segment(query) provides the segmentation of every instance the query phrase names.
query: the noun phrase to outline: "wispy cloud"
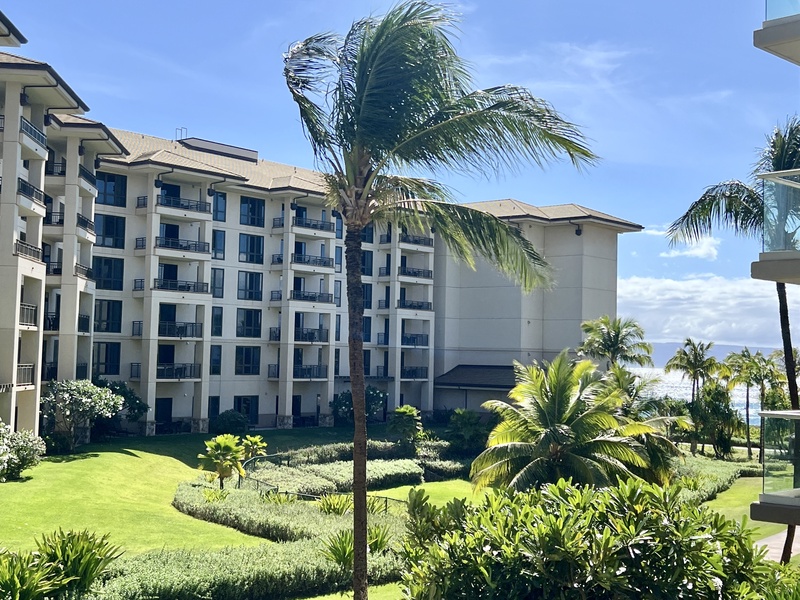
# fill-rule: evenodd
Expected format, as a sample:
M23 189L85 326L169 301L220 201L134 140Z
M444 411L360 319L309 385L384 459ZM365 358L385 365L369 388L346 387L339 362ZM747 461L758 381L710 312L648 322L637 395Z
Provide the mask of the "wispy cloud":
M720 239L712 237L705 237L694 243L685 246L681 248L676 248L660 253L659 256L665 258L684 257L697 258L714 261L718 258L718 249L721 243Z

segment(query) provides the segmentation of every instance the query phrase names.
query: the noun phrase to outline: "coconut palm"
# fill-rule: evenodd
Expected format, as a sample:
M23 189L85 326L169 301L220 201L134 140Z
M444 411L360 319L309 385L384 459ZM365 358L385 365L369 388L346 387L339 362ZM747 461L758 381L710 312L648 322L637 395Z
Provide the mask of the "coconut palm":
M635 320L628 318L623 319L619 317L612 319L607 314L597 319L581 322L581 328L585 335L584 341L577 349L580 354L596 359L609 361L607 366L630 363L642 366L653 366L651 356L653 349L652 345L644 341L644 330Z
M768 390L769 389L781 387L787 380L785 373L781 370L773 355L768 356L764 356L761 352L757 352L753 357L750 373L750 377L753 385L757 387L759 391L759 400L763 411ZM759 462L763 462L763 428L762 428L760 441Z
M452 45L451 36L457 19L446 8L416 0L397 5L381 18L369 17L355 22L344 37L327 33L315 35L293 45L284 58L284 74L318 164L325 175L329 204L341 216L345 229L345 265L349 323L349 368L354 411L354 598L360 600L367 598L366 430L362 324L363 305L361 233L371 223L392 223L416 232L434 227L438 238L459 258L472 265L477 254L517 280L526 291L549 281L548 266L522 232L487 214L446 201L454 199L447 187L429 178L404 175L414 170L426 174L456 173L489 176L523 162L542 164L565 155L578 167L595 159L577 128L560 117L550 105L519 86L501 86L473 92L469 70Z
M718 370L718 361L707 354L713 346L713 342L706 343L702 342L696 342L691 338L686 338L683 347L678 349L673 357L669 359L665 366L665 372L680 371L684 379L688 377L692 383L689 411L694 427L691 443L691 451L694 455L697 450L697 441L702 424L700 407L697 401L698 394L704 382Z
M755 359L753 355L746 346L739 352L730 352L724 361L731 373L731 382L735 384L740 384L745 386L746 394L745 405L746 439L748 460L752 460L752 448L749 422L750 424L750 391L754 384L752 373L755 366Z
M240 438L232 434L221 434L206 442L206 454L197 454L200 460L199 469L216 472L219 480L220 489L224 489L224 480L232 475L235 470L241 477L246 476L241 463L244 456L244 450L240 443Z
M565 350L548 364L525 366L515 362L516 385L509 394L511 401L491 400L481 405L501 418L490 434L486 448L474 461L471 468L472 481L477 490L487 486L507 486L516 490L523 490L567 477L578 483L607 486L618 477L633 477L631 467L646 468L648 464L642 446L630 436L653 432L652 428L640 424L629 427L628 436L616 433L622 424L615 414L621 402L616 394L603 393L603 385L592 362L585 359L574 364Z

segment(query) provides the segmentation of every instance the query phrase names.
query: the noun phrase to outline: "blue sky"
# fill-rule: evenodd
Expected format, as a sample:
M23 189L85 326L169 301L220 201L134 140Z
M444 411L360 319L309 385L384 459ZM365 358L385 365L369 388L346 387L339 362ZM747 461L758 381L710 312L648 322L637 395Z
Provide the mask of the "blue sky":
M676 0L670 3L531 0L484 0L456 5L463 16L458 48L474 67L476 86L518 83L551 102L565 117L581 125L601 163L581 174L564 163L543 170L527 167L496 180L447 179L465 202L510 197L534 204L579 203L647 226L644 233L622 235L619 248L619 313L640 319L653 341L678 341L689 336L731 344L779 345L774 285L749 280L749 263L757 258L760 242L739 240L722 232L692 248L668 248L662 230L711 184L731 178L745 178L771 129L798 110L799 69L752 46L752 33L764 20L764 1ZM150 1L127 3L85 0L68 12L53 0L41 0L7 6L6 13L30 41L19 53L52 64L92 108L89 116L116 127L173 139L177 127L187 127L190 135L257 149L262 158L313 168L313 158L301 129L296 110L282 80L282 54L292 42L322 31L345 32L355 18L385 11L392 2L369 0L270 2ZM800 291L790 287L793 320L800 326Z

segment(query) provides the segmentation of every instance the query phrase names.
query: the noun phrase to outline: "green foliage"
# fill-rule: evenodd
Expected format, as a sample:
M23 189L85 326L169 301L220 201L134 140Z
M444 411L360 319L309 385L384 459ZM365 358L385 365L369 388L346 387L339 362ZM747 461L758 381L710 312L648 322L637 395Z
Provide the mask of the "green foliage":
M352 459L353 443L340 442L329 444L318 445L282 453L268 458L291 466L299 466L307 464L321 464ZM372 459L383 459L387 460L414 457L414 448L404 447L387 441L367 440L367 454Z
M43 438L45 444L47 456L53 456L69 454L71 453L71 436L63 432L56 431L51 433L45 434Z
M391 531L389 526L385 524L383 525L377 525L369 526L367 538L369 551L374 554L384 553L389 550L392 539Z
M19 479L23 471L38 465L46 449L45 442L40 437L36 436L30 431L12 431L11 427L0 421L0 482Z
M242 439L241 444L243 451L243 459L246 460L259 456L264 455L268 444L264 441L261 435L250 436L252 435L247 435Z
M390 434L398 438L401 444L407 444L412 445L423 431L420 412L416 407L406 405L397 408L392 414L388 424L388 430Z
M95 377L92 381L96 386L109 389L115 394L123 398L123 403L122 408L125 412L125 417L127 421L133 423L138 421L149 412L149 406L125 381L116 381L108 380L102 377Z
M253 481L260 481L275 487L277 491L319 496L337 491L336 486L329 480L299 468L275 465L267 461L263 461L258 464L256 468L249 473L248 478Z
M455 456L467 456L474 457L485 448L489 433L497 423L493 419L482 420L481 415L474 411L459 408L453 411L445 436L450 443L449 451Z
M702 430L707 439L711 440L716 458L730 458L732 450L732 439L734 434L744 431L744 425L737 411L732 407L728 390L720 384L714 381L709 381L701 389L698 405L701 409L701 415Z
M67 582L56 577L51 566L40 561L37 555L27 552L14 553L0 549L0 598L7 600L44 600L60 590Z
M273 491L259 493L262 501L268 504L275 504L279 505L293 503L298 501L297 496L289 493L284 493Z
M337 395L330 404L336 426L353 423L353 415L352 394L348 389ZM365 390L366 412L367 422L376 420L378 417L382 418L384 408L388 400L388 393L372 386L367 386Z
M205 470L216 472L220 485L220 490L224 489L224 480L232 475L235 470L242 477L247 476L241 464L244 454L244 450L240 444L240 438L231 434L221 434L206 442L206 454L198 454L197 458L201 461L198 468Z
M85 424L90 427L98 417L111 418L122 408L124 401L123 397L116 394L110 389L98 387L87 380L66 380L64 381L50 381L47 392L41 399L41 411L46 421L53 428L49 431L63 431L69 435L69 448L72 452L78 442L78 432L76 428Z
M634 319L618 317L612 320L607 314L597 319L585 321L580 325L585 337L583 342L577 349L579 355L586 356L602 361L608 361L608 365L602 363L603 367L620 364L631 363L641 366L653 366L651 355L653 351L652 345L644 341L644 330Z
M323 541L321 552L324 557L336 565L343 571L347 572L352 571L354 555L354 535L352 529L346 529L340 531Z
M215 502L219 502L223 501L227 498L229 494L228 490L212 488L210 489L203 489L203 495L206 502L210 503Z
M693 456L689 455L674 461L676 475L675 479L681 488L680 496L683 501L698 505L714 498L719 493L729 488L740 475L743 469L750 469L749 464L710 459L702 456Z
M110 543L108 534L99 537L95 534L86 530L78 531L64 531L60 529L52 534L43 534L41 540L37 542L38 559L41 563L48 564L57 578L64 582L60 591L87 593L94 582L103 577L109 570L111 563L122 555L120 548Z
M230 434L239 435L243 434L247 431L248 423L247 417L241 413L232 409L221 412L211 424L211 432L217 434Z
M425 481L434 481L454 479L468 479L472 462L470 459L452 460L431 460L425 459L418 461L424 471L424 477Z
M320 497L316 502L319 509L323 514L343 515L351 511L353 507L353 500L350 496L342 494L327 494Z
M407 562L403 578L407 598L431 600L460 598L551 599L635 600L641 598L711 600L755 599L776 586L785 586L772 575L773 564L763 559L764 549L755 549L748 529L708 509L681 501L677 490L632 480L604 489L574 486L564 480L527 493L493 492L479 505L432 510L419 498L414 498L403 554Z
M413 485L422 483L423 470L415 461L406 459L389 461L379 460L370 460L367 464L367 483L369 489L378 490L404 485ZM352 490L353 465L351 460L318 465L308 465L301 467L303 471L315 474L334 483L337 491L347 492Z

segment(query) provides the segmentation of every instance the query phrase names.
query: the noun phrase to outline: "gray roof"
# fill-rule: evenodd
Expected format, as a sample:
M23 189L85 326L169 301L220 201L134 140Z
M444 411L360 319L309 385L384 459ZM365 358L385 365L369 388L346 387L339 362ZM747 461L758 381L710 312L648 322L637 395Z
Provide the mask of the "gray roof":
M89 111L88 105L84 102L49 64L6 52L0 52L0 69L10 69L44 71L49 74L66 95L75 102L78 106L61 110L61 112L65 112L66 110Z
M516 385L513 366L467 365L458 365L449 371L435 378L434 383L436 387L484 389L508 391Z
M0 10L0 25L7 31L9 35L16 39L20 44L24 44L28 42L28 41L22 34L19 30L4 13Z
M548 206L536 206L513 199L503 199L499 200L484 201L466 204L467 206L487 212L502 219L530 219L554 223L565 221L588 221L599 222L626 231L639 231L643 229L641 225L592 209L574 203Z

